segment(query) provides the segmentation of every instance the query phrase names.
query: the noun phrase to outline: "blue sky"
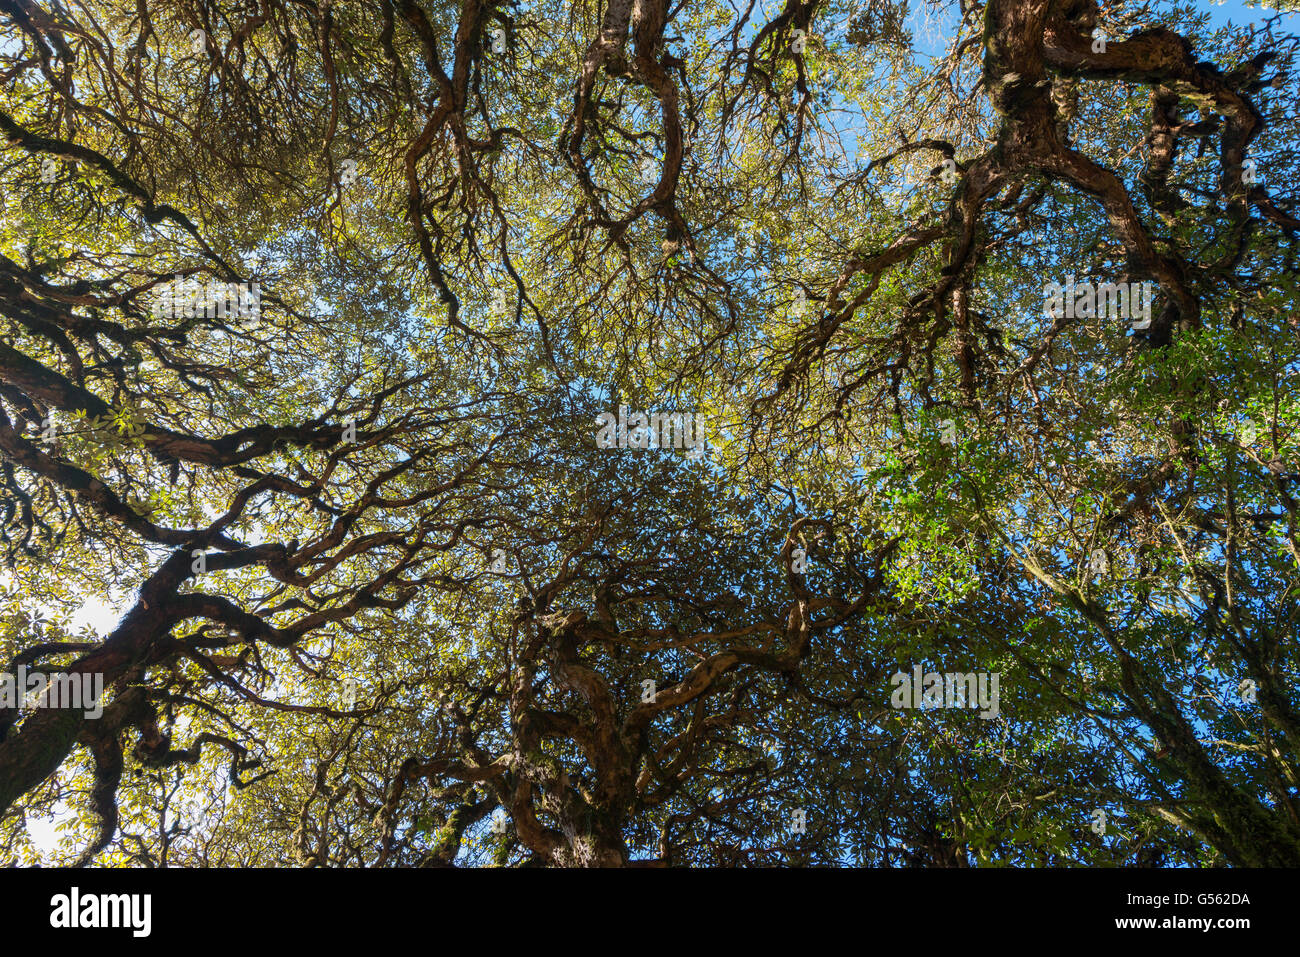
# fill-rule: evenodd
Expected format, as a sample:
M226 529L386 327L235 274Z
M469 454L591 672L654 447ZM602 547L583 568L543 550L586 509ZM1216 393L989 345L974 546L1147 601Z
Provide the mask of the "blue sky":
M102 637L112 630L125 606L134 596L119 594L112 594L113 603L104 597L90 598L70 623L74 631L83 624L90 624ZM1275 12L1259 6L1250 6L1240 0L1223 0L1217 3L1210 0L1204 0L1196 6L1209 14L1211 25L1219 27L1231 24L1262 23L1265 18ZM941 50L950 34L952 20L955 16L955 8L949 8L947 22L926 22L925 9L921 7L912 12L908 22L919 49L929 54ZM28 818L28 829L36 844L47 851L52 847L56 838L54 820L44 821ZM1300 32L1300 13L1282 14L1280 26L1285 32ZM0 575L0 586L6 582ZM47 613L54 609L46 608Z

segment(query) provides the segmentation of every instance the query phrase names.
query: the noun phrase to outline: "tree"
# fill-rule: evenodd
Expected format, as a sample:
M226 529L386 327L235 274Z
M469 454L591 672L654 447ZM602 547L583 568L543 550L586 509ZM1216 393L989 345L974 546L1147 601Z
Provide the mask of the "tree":
M984 4L786 1L778 11L700 3L186 2L61 6L1 0L0 448L6 673L101 677L103 712L0 701L0 837L9 860L162 865L441 866L1163 864L1300 864L1297 445L1295 38L1269 13L1240 28L1178 4L995 0ZM898 688L929 674L953 678L934 700ZM60 820L58 848L36 848L29 824Z

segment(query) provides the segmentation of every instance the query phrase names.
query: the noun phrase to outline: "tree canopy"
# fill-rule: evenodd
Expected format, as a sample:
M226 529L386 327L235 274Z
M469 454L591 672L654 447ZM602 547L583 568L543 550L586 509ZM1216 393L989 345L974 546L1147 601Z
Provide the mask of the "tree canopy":
M1300 865L1300 320L1296 319L1300 98L1294 17L1259 8L1244 26L1188 3L1075 0L605 0L0 0L0 665L20 695L0 702L0 850L5 861L136 866ZM102 712L21 702L20 673L102 678ZM900 694L899 680L932 675L979 676L977 702Z

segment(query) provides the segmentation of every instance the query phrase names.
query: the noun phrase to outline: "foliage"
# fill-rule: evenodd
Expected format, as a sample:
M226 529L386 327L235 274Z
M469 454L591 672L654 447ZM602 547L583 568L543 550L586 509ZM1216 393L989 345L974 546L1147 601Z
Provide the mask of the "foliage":
M104 676L105 711L0 708L0 841L10 862L157 866L736 865L1299 865L1300 339L1297 335L1297 39L1278 15L1222 28L1189 4L1042 0L719 3L399 0L0 2L0 478L4 491L0 656L7 667ZM598 448L596 416L619 409L696 415L708 452ZM1044 285L1067 280L1155 284L1149 323L1044 314ZM999 676L998 711L893 707L894 676L914 669ZM253 312L154 308L176 280L258 288ZM57 823L54 847L33 842L38 821Z

